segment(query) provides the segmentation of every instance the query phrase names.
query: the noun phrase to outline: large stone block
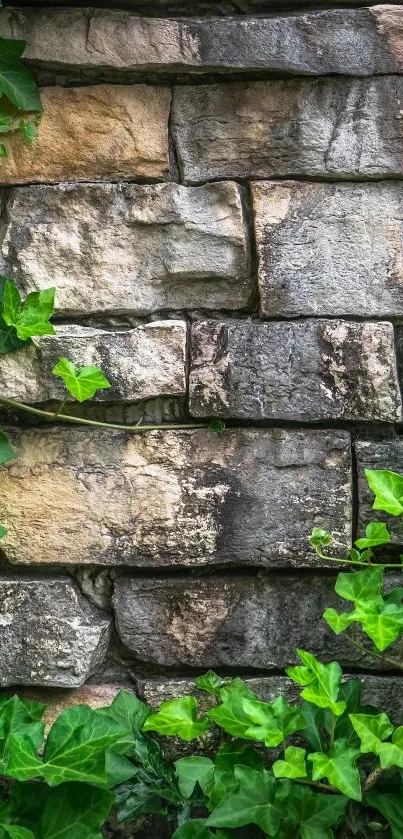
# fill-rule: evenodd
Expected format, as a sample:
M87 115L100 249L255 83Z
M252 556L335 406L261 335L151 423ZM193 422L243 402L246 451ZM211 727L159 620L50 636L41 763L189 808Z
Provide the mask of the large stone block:
M157 310L198 308L217 309L239 309L248 306L253 292L239 186L232 183L222 183L190 188L171 183L155 185L116 184L47 186L13 190L7 203L1 262L3 271L13 271L25 290L41 289L53 284L57 287L57 311L66 315L99 312L146 314Z
M145 18L122 10L56 9L51 12L28 9L3 9L0 13L0 36L25 39L29 43L24 57L41 70L48 65L75 77L80 70L95 71L99 79L110 77L112 71L170 70L176 72L271 70L288 73L324 75L331 73L356 76L403 72L403 16L401 7L380 6L372 9L336 9L319 12L265 18L237 17L229 18L177 20L166 18Z
M209 579L182 577L152 579L121 577L115 581L114 605L117 631L122 641L138 660L166 667L231 668L249 668L259 670L282 668L297 661L296 648L304 648L325 661L336 658L347 667L379 668L379 661L371 656L362 654L349 645L343 635L335 636L321 618L326 607L335 607L345 611L348 605L334 594L334 577L266 574L261 573L256 577L213 577Z
M99 390L94 398L98 401L117 402L130 402L165 396L183 396L186 392L185 363L186 341L186 322L170 320L152 322L127 331L109 331L72 325L66 326L56 326L56 335L42 338L38 347L34 345L15 353L0 355L0 392L3 397L27 403L42 402L64 398L65 390L62 380L51 373L60 356L66 357L79 366L94 365L101 367L111 385L110 389Z
M371 184L328 184L287 182L279 183L261 182L252 185L254 217L259 263L259 280L262 315L270 317L283 316L288 317L316 315L374 317L403 316L403 247L401 237L401 227L403 215L403 184L390 182Z
M248 321L197 321L192 328L190 387L190 410L195 417L211 416L260 419L315 421L331 419L396 422L401 419L401 401L395 359L393 328L389 322L359 323L331 320L314 320L265 324Z
M168 121L171 94L168 88L139 85L99 85L78 88L56 87L43 88L41 93L44 112L37 139L32 146L26 146L19 135L11 135L2 139L8 151L8 157L2 160L0 171L0 184L93 180L105 178L135 178L160 179L168 176Z
M199 565L225 563L273 566L315 564L315 556L308 543L310 531L315 524L334 530L337 547L343 551L351 540L349 436L341 432L268 430L228 430L221 436L207 430L178 432L174 431L134 434L116 431L61 428L15 431L10 434L20 458L3 466L0 487L0 519L9 530L0 547L9 561L27 564L86 564L144 566Z
M1 660L0 685L38 685L69 688L77 687L83 684L105 657L109 639L109 618L87 602L68 578L31 578L13 579L3 578L0 582L0 654Z
M177 87L174 94L173 113L173 129L182 175L186 182L192 183L219 178L248 177L258 178L311 176L333 179L377 179L381 177L403 177L403 123L400 105L403 98L403 77L397 75L366 79L325 78L318 80L280 80L212 85Z
M365 476L365 469L386 469L403 475L403 440L398 437L391 440L368 441L360 440L355 444L358 473L358 494L359 506L358 525L359 535L364 535L365 527L370 521L386 521L394 543L403 545L403 534L402 519L389 516L385 513L373 510L374 495L368 486Z

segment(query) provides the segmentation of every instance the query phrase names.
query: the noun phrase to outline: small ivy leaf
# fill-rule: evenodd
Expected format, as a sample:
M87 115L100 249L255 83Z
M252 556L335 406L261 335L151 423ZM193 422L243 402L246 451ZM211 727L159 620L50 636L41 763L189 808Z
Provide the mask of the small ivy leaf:
M392 471L386 470L374 470L366 469L365 473L369 487L375 495L375 500L372 509L381 510L395 516L403 515L403 476Z
M361 801L362 797L360 777L359 771L356 765L357 758L360 754L360 749L349 748L346 740L339 739L330 749L329 754L319 753L315 753L308 755L308 760L313 764L312 774L312 778L315 782L325 777L337 789L349 798L357 801Z
M350 714L349 719L361 743L361 753L378 753L378 747L381 742L389 737L393 731L393 727L388 717L384 712L377 715L355 714Z
M103 373L101 369L95 366L86 366L78 369L72 362L65 358L61 357L52 372L56 376L60 377L64 381L67 391L81 403L92 398L97 391L101 389L106 389L110 387L110 383Z
M289 746L284 753L284 759L275 761L272 767L272 771L276 778L286 778L291 779L302 778L306 778L307 774L305 760L306 750L299 747Z
M348 556L351 561L356 562L360 562L365 563L364 554L362 553L359 550L352 548L348 551Z
M354 620L354 612L348 613L343 613L339 614L336 610L332 608L327 608L323 614L324 619L332 630L336 635L340 634L346 630L351 624Z
M314 527L311 535L309 540L312 547L317 548L328 546L332 544L332 538L331 534L327 531L320 528Z
M220 434L224 432L226 427L224 421L223 421L219 419L215 419L210 422L209 426L209 430L213 432L218 433Z
M7 278L4 288L3 299L3 319L8 326L15 326L21 313L22 303L20 294L15 284L11 279Z
M206 674L195 679L195 683L196 687L212 695L216 696L220 696L220 689L224 686L225 682L220 676L210 669Z
M385 606L376 613L363 614L360 619L363 630L374 643L377 649L382 652L390 646L400 635L403 629L403 607L392 603Z
M355 541L355 545L360 549L364 549L386 544L391 542L391 536L385 523L370 522L366 528L366 538L361 538Z
M340 716L346 708L345 701L337 701L341 683L342 673L340 666L336 661L328 664L322 664L314 655L302 650L296 650L304 666L286 668L286 672L289 677L298 684L302 685L304 689L301 693L302 698L322 708L329 708L336 716Z
M0 117L0 133L7 133L10 131L12 124L13 120L12 116L1 112Z
M349 601L353 602L355 606L363 606L367 609L369 604L379 606L383 606L383 599L380 592L382 588L383 582L384 569L382 565L377 565L364 569L363 571L340 573L337 578L335 588L336 593L341 597Z
M235 737L244 738L249 739L246 733L251 725L251 719L245 710L243 704L246 699L251 700L257 700L257 696L253 693L241 679L235 679L220 689L220 696L222 703L218 706L208 711L207 716L228 733Z
M20 314L17 320L14 324L19 339L24 340L35 336L52 335L56 333L49 320L53 314L56 288L50 288L39 292L33 292L27 295Z
M0 827L5 834L11 839L35 839L35 835L30 829L23 827L15 825L5 824L1 824Z
M34 120L26 120L22 119L19 124L21 134L25 143L29 146L33 144L36 139L38 135L38 128L39 122L38 118Z
M193 756L184 758L178 760L174 763L178 780L179 789L184 799L190 799L198 783L203 793L208 795L212 788L214 780L214 763L209 758L201 756Z
M0 431L0 465L11 460L18 458L17 452L13 449L7 436L1 429Z
M247 738L263 741L267 747L276 747L288 736L306 727L307 724L299 708L293 708L287 704L284 698L280 696L271 704L256 700L244 699L242 704L244 710L249 717L251 723L244 735Z
M4 538L7 534L8 532L6 528L1 524L0 525L0 539Z
M394 732L392 736L392 742L390 743L381 742L378 744L377 753L380 759L381 769L387 769L396 766L403 769L403 726L399 726Z
M186 741L190 741L199 737L206 733L210 726L209 720L205 717L197 719L197 702L195 698L191 696L187 696L176 699L168 700L162 703L158 712L150 715L144 724L143 729L145 731L153 730L161 734L177 736Z
M5 145L3 144L5 143L0 142L0 158L6 158L8 157L8 153Z

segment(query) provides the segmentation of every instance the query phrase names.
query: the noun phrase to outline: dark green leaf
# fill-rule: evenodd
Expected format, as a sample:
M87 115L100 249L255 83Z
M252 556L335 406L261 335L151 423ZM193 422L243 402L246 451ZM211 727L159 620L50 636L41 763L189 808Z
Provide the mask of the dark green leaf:
M24 141L28 146L32 145L37 137L38 133L38 127L39 121L35 119L36 120L28 120L22 119L20 122L20 130Z
M225 424L222 420L218 419L215 419L210 422L209 426L209 430L216 433L223 433L225 430Z
M183 798L190 799L197 785L197 783L205 794L209 794L213 785L214 777L214 764L209 758L201 756L191 756L175 761L175 767L178 779L179 788Z
M245 766L236 766L234 772L238 787L235 791L229 793L220 803L206 821L207 826L215 827L234 828L257 824L268 836L275 836L281 822L282 814L280 802L276 796L276 782L273 776L264 770L257 771Z
M0 429L0 465L11 460L18 458L18 455L11 445L8 438L4 432Z
M127 735L133 735L140 732L147 718L152 712L150 707L137 698L135 694L129 691L121 690L116 696L110 706L99 709L98 713L105 715L110 716L126 729Z
M295 830L294 837L299 829L302 839L333 839L332 827L337 827L344 812L348 801L344 796L328 795L313 792L309 787L293 785L287 799L284 826Z
M385 818L389 823L391 830L393 839L402 839L403 833L403 798L401 794L387 794L373 793L366 798L368 804L378 810Z
M26 43L23 41L12 40L0 38L0 90L6 96L8 100L20 110L25 112L36 111L40 112L42 108L36 83L31 73L23 64L20 59L25 49Z
M83 783L66 783L52 790L47 800L41 820L38 833L38 839L81 839L101 839L100 828L107 818L114 802L114 795L106 790L101 790Z
M215 696L220 696L220 689L224 686L225 682L222 678L213 671L209 670L206 674L195 679L195 683L196 687L206 692Z
M179 827L175 832L172 839L217 839L217 834L210 831L206 825L206 820L196 819L187 822Z
M215 760L214 785L210 797L209 808L213 810L229 792L236 789L238 785L234 772L236 766L246 766L258 771L264 768L261 757L255 752L253 748L245 744L236 741L222 745L218 751Z
M80 402L85 401L93 397L96 392L101 389L105 389L110 387L110 383L104 375L101 369L95 366L86 366L78 369L69 359L61 357L53 370L53 374L63 379L67 390L71 394Z
M167 811L167 804L159 797L158 793L148 784L141 782L135 784L131 783L127 787L123 787L117 791L116 800L118 819L119 822L130 821L135 819L139 816L145 814L155 814L164 815Z

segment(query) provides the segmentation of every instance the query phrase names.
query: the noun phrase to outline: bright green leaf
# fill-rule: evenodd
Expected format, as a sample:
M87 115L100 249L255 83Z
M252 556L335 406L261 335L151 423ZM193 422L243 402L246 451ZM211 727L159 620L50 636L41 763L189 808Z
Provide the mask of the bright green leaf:
M191 756L175 761L175 767L178 779L178 785L183 798L190 799L198 783L203 792L207 794L212 786L214 778L214 764L209 758L201 756Z
M331 608L327 608L323 614L323 617L334 633L337 635L345 631L351 624L354 620L354 612L348 613L337 613L335 609Z
M393 727L388 717L384 712L377 715L355 714L350 714L349 717L351 723L361 742L361 753L373 753L377 754L377 750L380 742L388 738L393 733Z
M125 728L128 735L133 735L141 731L146 720L152 712L150 707L144 703L132 692L120 690L109 706L99 709L97 712L111 717L122 726Z
M22 302L20 294L14 282L8 278L5 283L3 298L3 316L5 323L9 326L14 326L17 322L21 312Z
M383 582L384 568L380 565L372 566L361 571L355 572L340 573L337 578L335 588L336 593L341 597L352 602L357 606L362 605L367 608L368 603L381 606L383 605L383 600L380 592L382 588Z
M225 682L220 676L210 669L207 673L195 679L195 684L197 688L215 696L220 696L220 689L224 686Z
M191 696L186 696L176 699L168 700L162 703L158 712L150 715L144 724L143 729L146 731L150 730L155 731L161 734L177 736L186 741L190 741L203 735L210 728L210 721L204 717L201 719L197 719L197 703L195 698Z
M305 761L306 750L295 746L290 746L284 750L284 760L277 760L272 767L272 771L276 778L286 778L291 779L302 778L306 778L307 776Z
M208 711L207 716L232 736L249 739L247 733L252 721L249 715L244 708L244 700L257 700L256 696L241 679L234 679L226 685L220 691L220 696L222 703L218 706Z
M310 543L315 549L318 548L329 546L332 544L332 538L331 534L327 531L320 528L314 527L311 534L310 539Z
M337 716L341 715L346 707L346 703L342 701L337 701L342 677L342 672L339 664L334 662L324 665L313 655L302 650L296 650L304 666L286 668L286 672L289 677L304 687L300 697L322 708L328 708Z
M366 469L365 473L369 487L375 495L375 500L373 505L373 509L384 511L394 516L400 516L403 512L403 477L397 473L387 470L376 470Z
M366 528L366 537L356 540L355 543L359 549L365 549L389 543L392 539L385 523L379 522L370 522Z
M306 724L299 708L293 708L287 704L284 698L280 696L271 704L255 700L243 699L243 709L250 720L250 725L243 735L248 739L253 739L264 742L267 747L274 747L280 744L288 736L304 728Z
M315 753L308 755L308 760L313 763L312 776L313 780L317 781L323 778L327 778L330 783L346 796L354 800L360 801L362 797L361 791L360 774L356 764L357 757L360 755L360 749L350 748L345 740L337 740L331 748L329 754L319 753Z
M110 387L110 383L104 375L101 369L95 366L86 366L78 369L69 359L61 357L53 370L53 374L63 379L67 390L72 395L80 402L85 401L93 397L96 392L101 389L105 389Z
M39 292L33 292L27 295L20 314L14 324L18 339L25 340L36 336L51 335L55 334L55 330L50 323L50 318L53 314L56 288L50 288Z

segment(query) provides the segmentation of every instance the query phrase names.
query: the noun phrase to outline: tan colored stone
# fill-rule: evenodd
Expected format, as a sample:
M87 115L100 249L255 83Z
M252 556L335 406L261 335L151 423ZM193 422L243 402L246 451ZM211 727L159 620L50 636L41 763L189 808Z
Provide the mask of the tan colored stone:
M215 565L313 566L318 563L307 539L316 523L333 531L338 550L345 551L351 540L350 485L350 439L346 433L318 431L290 431L278 429L234 429L219 435L205 429L190 431L159 431L139 434L101 429L60 427L13 431L9 433L20 458L2 466L0 484L0 520L9 530L0 545L8 561L25 564L62 564L143 567Z
M39 688L35 689L29 688L18 689L18 697L26 699L36 702L43 703L47 705L44 716L45 727L48 731L59 715L64 711L78 704L86 704L95 709L101 708L110 705L120 690L125 689L131 690L125 686L112 684L98 685L87 684L77 689L55 690L56 689ZM6 692L12 694L12 689Z
M140 85L100 85L77 88L50 87L42 89L43 117L35 143L27 148L19 135L7 137L4 141L8 151L8 158L2 160L0 168L0 184L40 182L95 180L103 178L165 178L168 172L168 119L170 103L169 89Z

